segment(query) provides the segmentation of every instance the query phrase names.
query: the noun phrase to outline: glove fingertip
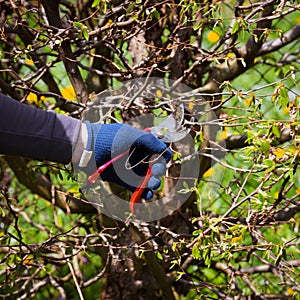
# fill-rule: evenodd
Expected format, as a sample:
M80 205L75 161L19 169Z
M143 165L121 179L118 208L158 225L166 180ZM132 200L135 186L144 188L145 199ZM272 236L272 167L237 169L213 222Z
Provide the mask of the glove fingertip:
M143 193L143 198L146 200L150 200L153 196L153 191L150 189L146 189Z
M159 188L161 184L161 180L159 178L152 176L149 181L148 184L148 188L152 190L158 189Z
M158 163L160 162L156 163L151 167L152 173L152 175L156 177L160 177L164 175L166 171L166 167L165 163Z

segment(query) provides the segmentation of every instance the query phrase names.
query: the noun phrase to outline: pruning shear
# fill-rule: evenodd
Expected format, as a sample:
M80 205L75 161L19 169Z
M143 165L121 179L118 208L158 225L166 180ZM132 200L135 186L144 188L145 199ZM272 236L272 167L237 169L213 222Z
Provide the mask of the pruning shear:
M183 105L179 105L166 119L159 124L159 125L144 129L143 131L151 133L163 142L167 144L177 142L182 139L188 134L190 129L184 128L183 124L184 118L184 109ZM148 182L152 175L151 164L149 164L145 177L142 179L133 193L130 199L130 212L134 214L134 207L147 187ZM118 155L99 167L95 172L88 177L89 184L95 184L97 180L103 171L115 162L129 153L130 149L129 149Z

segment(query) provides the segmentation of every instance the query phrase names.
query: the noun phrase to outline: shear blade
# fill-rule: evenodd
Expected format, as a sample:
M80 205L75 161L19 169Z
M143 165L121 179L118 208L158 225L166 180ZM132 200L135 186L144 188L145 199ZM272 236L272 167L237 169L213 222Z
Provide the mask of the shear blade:
M184 128L182 124L184 119L183 116L182 108L180 105L176 110L175 112L170 115L163 121L157 126L151 127L150 129L151 133L155 135L157 137L162 141L166 143L178 142L182 139L189 133L190 129Z

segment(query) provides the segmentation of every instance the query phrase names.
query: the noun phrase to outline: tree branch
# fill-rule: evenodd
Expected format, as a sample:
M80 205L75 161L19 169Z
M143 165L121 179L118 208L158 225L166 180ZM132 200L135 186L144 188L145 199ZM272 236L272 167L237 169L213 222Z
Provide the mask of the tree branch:
M65 193L54 188L52 184L46 177L41 174L32 171L28 168L24 159L19 157L10 156L6 156L6 160L8 164L13 171L20 183L26 186L32 193L36 194L57 206L63 210L70 213L96 213L97 211L95 207L79 198L69 196Z
M145 247L149 250L144 252L145 259L148 267L151 271L157 282L162 292L163 296L164 299L169 300L175 300L175 298L172 290L172 286L166 275L166 274L161 265L158 261L153 248L149 241L147 242L146 243L147 239L144 234L133 225L131 225L130 230L133 236L138 243L144 243L145 242Z
M244 60L245 63L248 68L254 64L254 60L258 55L258 53L263 44L265 39L264 34L265 30L271 28L272 22L272 20L268 20L266 17L272 14L274 8L273 4L270 5L266 7L265 7L261 14L262 20L257 23L256 28L253 32L251 36L243 47L239 51Z
M232 135L225 139L226 147L226 149L230 150L242 148L250 145L250 144L246 142L248 138L247 134L242 134L238 135ZM292 134L291 129L287 128L284 128L280 133L280 137L275 137L272 142L272 145L275 145L284 143L290 141L292 138Z
M80 72L75 58L72 51L70 41L65 39L61 44L58 49L60 57L66 69L69 78L74 89L76 93L76 97L80 102L85 104L89 98L87 90ZM59 1L55 0L49 1L45 0L41 0L43 6L45 10L46 14L48 20L50 25L59 28L64 28L64 27L60 19L59 5Z
M300 38L300 24L298 24L292 29L286 33L281 37L274 40L266 43L262 45L261 49L258 52L258 56L261 56L269 53L278 50L288 44L294 41L299 38Z
M34 41L35 37L33 33L26 27L22 24L18 24L17 26L5 24L4 29L5 33L11 33L18 34L26 46L33 45L34 45ZM50 91L57 94L61 95L59 88L52 75L50 71L49 72L49 67L47 67L44 72L42 79L47 85ZM46 65L46 64L40 57L37 50L33 50L30 54L34 63L37 67L39 69L43 69Z
M281 210L272 217L272 221L287 221L294 217L296 214L300 212L300 205L293 205L293 206L285 208L286 209ZM269 221L271 221L270 219Z
M234 79L241 74L248 70L254 63L255 58L257 57L260 49L263 44L264 40L262 37L265 29L270 28L272 24L272 20L262 19L259 23L258 21L256 28L251 36L246 43L238 52L240 56L232 59L233 60L227 60L213 68L209 75L208 79L205 85L194 90L195 93L217 93L221 91L220 84L226 81L230 81ZM273 5L268 4L268 6L264 9L262 13L262 17L272 14L273 10Z

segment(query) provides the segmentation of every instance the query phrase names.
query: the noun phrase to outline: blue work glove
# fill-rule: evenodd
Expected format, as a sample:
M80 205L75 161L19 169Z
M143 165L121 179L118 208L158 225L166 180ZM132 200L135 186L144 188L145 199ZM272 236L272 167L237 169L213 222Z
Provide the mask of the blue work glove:
M151 163L152 175L148 183L148 187L143 194L144 199L150 199L153 195L153 190L158 188L161 183L160 177L164 175L166 168L166 164L172 157L171 150L167 148L167 145L162 142L151 133L142 131L125 124L94 124L87 121L86 124L88 131L88 145L90 144L93 149L97 168L123 152L130 149L129 153L116 161L110 166L102 172L100 176L102 180L118 184L133 192L147 173L150 159L155 159L154 164ZM157 154L159 158L153 158L153 154Z

